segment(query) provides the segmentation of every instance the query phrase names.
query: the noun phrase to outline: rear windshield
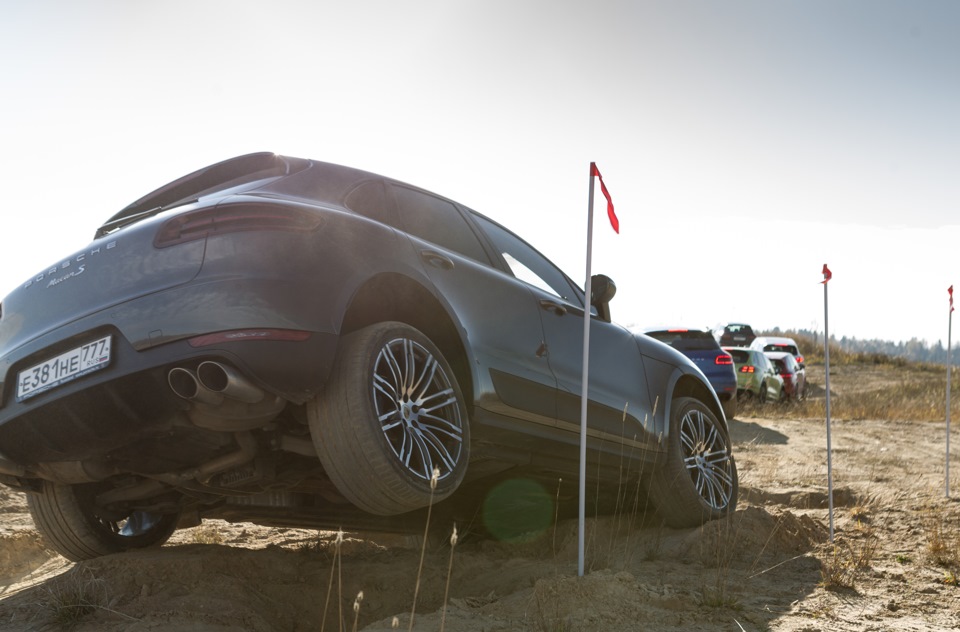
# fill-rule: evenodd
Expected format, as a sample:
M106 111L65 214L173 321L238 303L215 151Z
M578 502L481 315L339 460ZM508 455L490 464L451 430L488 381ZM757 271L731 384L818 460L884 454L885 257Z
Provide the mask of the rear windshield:
M742 364L749 363L750 359L750 355L749 352L742 350L730 349L726 349L727 353L731 355L735 363Z
M709 332L696 330L681 330L669 331L660 331L648 332L647 335L667 344L681 351L717 350L719 346L714 338Z
M763 351L772 351L787 352L795 356L799 354L797 347L792 345L786 344L769 344L764 346Z

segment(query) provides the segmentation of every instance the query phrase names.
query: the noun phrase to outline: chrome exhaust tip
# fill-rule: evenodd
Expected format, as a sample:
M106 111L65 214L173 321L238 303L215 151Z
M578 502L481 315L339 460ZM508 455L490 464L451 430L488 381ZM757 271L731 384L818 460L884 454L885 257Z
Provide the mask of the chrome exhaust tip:
M178 396L186 400L199 402L216 406L223 402L223 395L205 387L193 372L185 368L175 367L168 372L168 384L173 392Z
M214 393L248 404L254 404L264 400L265 392L245 377L237 370L227 365L214 361L204 361L198 366L196 376L200 386Z

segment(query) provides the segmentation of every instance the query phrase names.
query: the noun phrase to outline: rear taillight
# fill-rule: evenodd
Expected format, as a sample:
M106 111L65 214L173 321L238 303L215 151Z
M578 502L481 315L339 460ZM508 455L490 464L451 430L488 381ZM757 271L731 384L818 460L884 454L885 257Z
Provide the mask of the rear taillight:
M804 361L804 359L802 355L796 358L798 364L802 364Z
M184 213L173 217L163 224L154 240L154 247L162 248L210 236L236 232L272 230L287 231L310 231L316 229L322 221L321 216L312 210L289 207L270 206L253 204L236 204Z
M750 365L746 365L748 366L743 366L740 368L740 372L743 373L755 373L755 367Z
M723 353L725 354L720 354L716 356L715 361L715 365L733 365L733 360L731 355Z

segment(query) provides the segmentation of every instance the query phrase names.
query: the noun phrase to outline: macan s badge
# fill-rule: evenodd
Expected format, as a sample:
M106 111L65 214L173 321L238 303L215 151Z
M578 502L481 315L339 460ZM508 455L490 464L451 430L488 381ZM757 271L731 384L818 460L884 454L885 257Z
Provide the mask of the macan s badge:
M24 283L23 288L25 289L47 280L46 288L54 287L85 272L87 259L113 249L117 246L118 241L114 240L101 247L91 249L61 263L49 269Z

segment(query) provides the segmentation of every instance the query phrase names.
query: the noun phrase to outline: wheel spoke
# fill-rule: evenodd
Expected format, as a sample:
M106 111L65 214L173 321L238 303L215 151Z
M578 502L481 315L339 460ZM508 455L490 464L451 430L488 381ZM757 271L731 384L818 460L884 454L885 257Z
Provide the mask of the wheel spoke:
M431 478L434 467L429 443L426 441L424 436L416 429L411 429L406 433L415 447L420 458L420 462L422 469L421 475L428 480ZM410 466L408 458L408 467Z
M389 382L386 376L381 376L379 370L375 372L375 379L380 379L392 389L393 394L388 396L395 398L402 398L404 385L403 380L403 369L391 346L386 346L381 352L380 357L384 360L385 367L389 372ZM380 363L378 361L377 365L379 369Z
M435 411L456 403L457 399L452 388L448 388L434 394L421 398L418 402L424 411L431 412ZM431 402L431 400L442 397L446 398L439 402Z
M414 393L418 393L415 399L424 399L425 395L434 383L434 377L439 367L438 361L429 354L424 360L424 365L422 370L417 377L415 383L412 383L409 391L412 397Z
M403 394L409 396L414 392L415 381L417 376L416 369L416 356L413 347L413 341L409 339L403 339L402 344L404 359L402 378Z
M456 459L447 449L444 445L433 433L423 431L426 429L420 428L419 433L420 437L427 449L432 448L431 452L437 455L446 468L446 472L441 473L445 475L453 470L456 464ZM431 472L432 470L432 459L431 461Z
M400 394L396 387L396 383L389 381L382 376L378 374L374 376L374 389L390 400L395 402L400 400Z
M382 422L396 414L391 412L384 415L379 418L381 422L382 431L387 432L394 429L403 424L403 419L397 419L391 423L385 424Z
M427 414L421 414L421 423L422 427L436 428L446 434L459 440L463 433L462 429L459 425L439 416Z

